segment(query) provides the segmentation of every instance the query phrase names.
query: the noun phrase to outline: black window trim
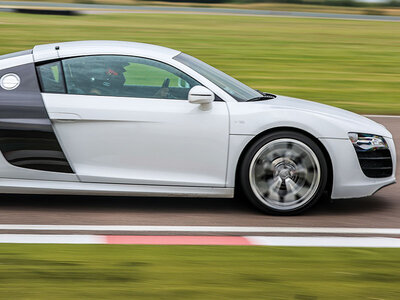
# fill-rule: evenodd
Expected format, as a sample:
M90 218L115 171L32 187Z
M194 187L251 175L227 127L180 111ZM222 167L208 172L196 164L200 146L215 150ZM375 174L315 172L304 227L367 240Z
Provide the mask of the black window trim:
M65 81L64 70L62 64L61 59L51 59L53 60L42 61L35 64L35 68L36 74L38 81L41 93L58 94L68 94L67 92L66 79ZM64 92L45 92L44 89L41 75L39 71L39 68L40 66L52 63L57 63L55 62L59 62L60 68L60 72L59 76L63 77L62 78Z

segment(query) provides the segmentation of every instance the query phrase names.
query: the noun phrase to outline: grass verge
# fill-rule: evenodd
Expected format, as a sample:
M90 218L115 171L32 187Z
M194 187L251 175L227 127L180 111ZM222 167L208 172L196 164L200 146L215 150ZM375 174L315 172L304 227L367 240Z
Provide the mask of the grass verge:
M96 15L69 17L0 13L0 54L31 48L37 44L63 41L93 39L105 39L135 41L152 43L178 49L198 57L255 88L275 93L318 101L362 113L400 114L400 56L398 51L400 44L400 22L389 22L261 17L163 14L130 14Z
M229 246L144 246L122 245L56 245L4 244L0 247L0 298L5 299L200 299L374 299L400 299L400 250L394 249L263 247Z

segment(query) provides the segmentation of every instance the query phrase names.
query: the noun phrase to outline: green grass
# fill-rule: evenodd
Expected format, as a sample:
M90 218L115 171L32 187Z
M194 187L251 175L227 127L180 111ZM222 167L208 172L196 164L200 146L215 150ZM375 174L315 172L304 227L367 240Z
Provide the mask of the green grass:
M0 299L200 299L400 299L400 251L396 249L320 248L222 246L139 246L117 245L52 245L4 244L0 247Z
M400 114L400 22L361 21L262 17L153 14L97 15L69 17L0 13L0 54L31 48L35 44L63 41L91 39L105 39L135 41L152 43L182 50L209 63L257 89L290 96L304 98L333 105L361 113Z

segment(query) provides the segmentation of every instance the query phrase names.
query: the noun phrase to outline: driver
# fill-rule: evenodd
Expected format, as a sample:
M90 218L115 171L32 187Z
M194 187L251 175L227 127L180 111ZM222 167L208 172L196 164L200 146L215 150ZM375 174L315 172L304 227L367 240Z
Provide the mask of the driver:
M93 95L102 95L109 96L118 95L121 91L126 80L124 76L125 68L129 63L115 62L112 63L102 64L101 66L97 66L91 70L93 70L93 74L90 80L91 84L91 88L89 93Z

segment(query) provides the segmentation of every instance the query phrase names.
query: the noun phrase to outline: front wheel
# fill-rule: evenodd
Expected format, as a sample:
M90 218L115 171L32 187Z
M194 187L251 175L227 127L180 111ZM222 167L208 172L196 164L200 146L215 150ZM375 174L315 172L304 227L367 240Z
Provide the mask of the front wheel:
M256 206L266 212L274 214L285 215L291 215L300 213L307 209L317 202L323 193L327 182L328 174L327 164L324 155L318 145L310 138L300 133L288 131L283 131L270 134L261 138L252 145L245 154L239 172L241 186L246 197Z

